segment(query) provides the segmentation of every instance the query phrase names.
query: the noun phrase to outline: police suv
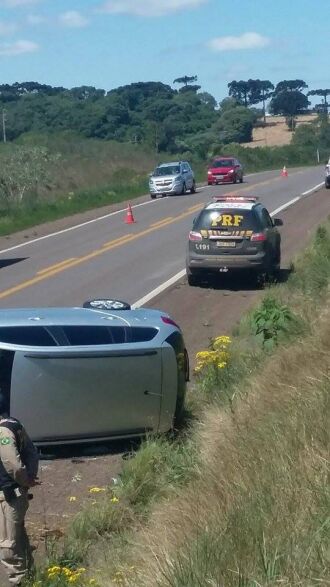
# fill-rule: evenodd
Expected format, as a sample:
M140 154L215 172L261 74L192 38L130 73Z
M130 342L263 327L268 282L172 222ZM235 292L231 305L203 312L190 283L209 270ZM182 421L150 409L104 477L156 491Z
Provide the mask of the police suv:
M189 235L186 264L187 277L189 285L198 285L201 280L211 273L248 270L256 275L263 273L271 273L280 268L281 254L281 238L277 228L283 224L282 220L276 218L272 219L265 206L254 197L223 196L215 198L205 206L195 219Z

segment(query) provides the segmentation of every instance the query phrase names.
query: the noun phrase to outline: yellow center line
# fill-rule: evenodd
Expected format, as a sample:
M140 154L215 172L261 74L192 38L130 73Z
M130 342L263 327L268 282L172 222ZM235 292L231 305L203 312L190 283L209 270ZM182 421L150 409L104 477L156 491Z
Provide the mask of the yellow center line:
M189 216L203 207L205 203L200 203L191 207L186 211L175 217L168 217L144 230L134 234L128 234L113 240L106 243L99 249L97 249L86 255L79 258L68 259L65 263L60 263L52 267L38 272L38 274L30 279L1 292L0 293L0 299L3 299L21 291L28 287L36 284L66 270L77 266L92 259L102 255L106 252L133 241L139 239L168 225L179 221ZM262 185L265 185L282 178L273 178L264 182L245 187L237 191L245 191L252 190ZM227 193L226 195L231 195Z
M201 204L199 204L192 206L189 208L187 209L191 212L194 212L202 208L203 206L202 202Z
M102 245L102 247L106 247L110 245L108 244L119 243L124 242L127 238L128 235L124 235L120 237L107 242Z
M50 271L57 268L61 268L68 263L76 259L77 258L71 258L69 259L63 260L63 261L48 267L41 270L37 272L37 276L38 275L49 272Z
M170 220L173 220L173 216L169 217L168 217L161 220L150 225L152 227L158 227L164 223L166 223Z

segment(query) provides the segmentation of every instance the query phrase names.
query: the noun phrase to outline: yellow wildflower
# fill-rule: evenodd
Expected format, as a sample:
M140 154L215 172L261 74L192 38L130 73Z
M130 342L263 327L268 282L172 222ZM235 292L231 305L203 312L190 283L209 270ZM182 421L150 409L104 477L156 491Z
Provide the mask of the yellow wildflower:
M110 503L118 503L119 501L119 499L115 496L113 496L110 501L112 502Z
M77 499L77 497L75 496L70 496L69 499L70 502L75 502Z
M93 487L89 489L89 493L98 493L106 491L106 488L102 487Z
M53 566L48 568L48 572L59 572L61 571L61 567L59 566Z

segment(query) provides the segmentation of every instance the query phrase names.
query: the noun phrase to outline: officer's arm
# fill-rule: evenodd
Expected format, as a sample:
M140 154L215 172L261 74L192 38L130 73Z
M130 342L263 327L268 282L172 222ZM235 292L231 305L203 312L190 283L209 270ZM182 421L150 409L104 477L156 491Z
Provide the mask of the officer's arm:
M31 481L36 479L38 475L39 456L36 448L32 441L28 435L24 427L22 431L23 437L24 448L25 458L25 464L27 469L28 475Z
M17 448L15 436L12 431L7 429L2 429L2 433L0 437L0 458L5 469L14 482L23 487L30 487L30 481L26 467L23 465Z

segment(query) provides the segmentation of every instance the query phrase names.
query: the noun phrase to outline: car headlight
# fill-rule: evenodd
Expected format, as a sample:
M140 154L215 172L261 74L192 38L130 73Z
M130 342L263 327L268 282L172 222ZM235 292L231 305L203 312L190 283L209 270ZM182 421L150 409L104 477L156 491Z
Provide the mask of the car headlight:
M230 174L234 173L234 170L229 170L228 173Z

